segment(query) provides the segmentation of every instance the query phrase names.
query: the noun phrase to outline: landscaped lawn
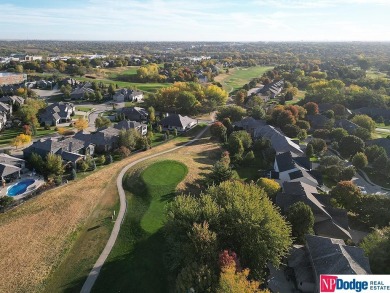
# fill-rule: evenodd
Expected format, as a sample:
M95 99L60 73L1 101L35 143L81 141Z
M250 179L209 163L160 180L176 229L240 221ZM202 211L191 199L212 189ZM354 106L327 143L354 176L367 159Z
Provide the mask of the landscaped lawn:
M259 77L264 73L269 70L273 68L269 66L256 66L252 67L248 67L229 69L231 71L227 74L222 74L218 79L218 75L215 80L221 83L226 91L231 92L240 89L244 84L248 83L251 79Z
M76 112L77 111L89 112L92 111L93 108L91 107L81 106L77 106L76 108Z
M145 169L140 175L128 173L124 179L128 209L116 243L93 288L93 292L168 292L167 270L164 265L163 259L164 249L164 236L161 229L164 223L165 215L165 205L174 197L177 184L184 179L188 171L187 167L178 161L165 160L154 163Z
M9 145L15 137L22 133L22 128L12 127L14 128L6 128L0 132L0 145ZM34 138L32 139L37 138L51 134L57 132L52 128L48 130L47 130L42 127L40 127L36 129L36 135L32 137Z

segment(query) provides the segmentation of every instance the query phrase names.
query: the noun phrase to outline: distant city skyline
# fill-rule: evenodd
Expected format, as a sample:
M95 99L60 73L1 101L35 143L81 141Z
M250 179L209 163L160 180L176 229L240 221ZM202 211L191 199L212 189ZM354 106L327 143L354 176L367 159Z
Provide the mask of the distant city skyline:
M240 1L232 0L199 1L179 0L73 0L62 1L41 0L0 0L0 39L69 40L158 41L236 41L240 42L255 41L390 41L390 34L387 30L390 26L390 1L384 0L255 0Z

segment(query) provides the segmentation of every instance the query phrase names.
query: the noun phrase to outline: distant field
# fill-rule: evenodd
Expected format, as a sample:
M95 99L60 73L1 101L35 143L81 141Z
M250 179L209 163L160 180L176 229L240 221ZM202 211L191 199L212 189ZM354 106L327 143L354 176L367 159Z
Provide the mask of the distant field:
M223 85L223 88L229 92L231 92L241 88L245 84L249 82L253 78L259 77L268 70L273 69L273 67L269 66L253 66L255 67L229 69L229 73L222 73L214 79L219 82Z

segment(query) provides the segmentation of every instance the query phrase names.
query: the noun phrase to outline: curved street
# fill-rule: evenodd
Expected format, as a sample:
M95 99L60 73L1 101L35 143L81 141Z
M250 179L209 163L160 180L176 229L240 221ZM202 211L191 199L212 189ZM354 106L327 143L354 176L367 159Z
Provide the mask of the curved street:
M123 168L117 178L116 182L118 190L120 202L120 207L117 218L110 236L108 241L103 251L96 262L88 276L81 290L82 293L89 293L98 277L101 269L103 266L113 247L119 234L120 228L124 218L126 212L127 206L125 194L122 184L125 173L132 167L139 163L144 161L179 149L187 146L193 143L199 139L207 130L210 127L208 126L200 132L196 137L183 145L142 158L135 161L129 164Z

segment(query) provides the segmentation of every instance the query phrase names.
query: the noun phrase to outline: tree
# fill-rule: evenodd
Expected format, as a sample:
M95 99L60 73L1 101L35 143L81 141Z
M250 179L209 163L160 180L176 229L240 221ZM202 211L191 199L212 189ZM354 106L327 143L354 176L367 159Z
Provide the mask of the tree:
M114 151L114 154L118 156L122 159L123 159L129 156L131 153L130 149L124 146L120 146L119 148Z
M342 138L339 144L339 151L342 156L346 158L348 158L354 155L358 152L363 152L364 148L364 141L361 139L357 137L352 135L349 135Z
M325 140L324 140L320 138L314 138L308 143L308 147L310 145L312 145L314 153L318 155L320 155L326 151L327 150L327 146Z
M371 134L367 129L360 127L356 129L353 134L354 135L358 137L364 141L371 139Z
M348 136L348 132L345 129L341 128L335 128L331 130L330 135L331 139L337 142L340 142L343 137Z
M249 165L253 165L255 158L255 156L252 150L248 152L247 153L244 158L244 161Z
M367 146L364 151L367 157L369 163L373 163L374 161L380 157L384 158L385 156L387 159L387 154L385 149L383 147L376 145L370 145L372 146Z
M241 271L237 271L237 270L234 264L229 264L229 265L222 267L218 286L216 292L219 293L258 293L267 292L269 291L259 290L260 282L256 281L251 281L247 279L250 273L250 269L245 269Z
M251 110L251 117L258 120L260 119L264 119L266 115L264 108L259 105L255 105Z
M21 146L31 142L31 136L22 133L17 136L12 140L11 144L17 148Z
M357 152L352 158L352 164L358 169L362 169L367 166L368 162L367 157L364 153L361 152Z
M348 210L349 210L353 209L355 205L356 206L360 199L362 195L360 190L353 182L349 181L341 181L337 183L337 184L330 192L331 197L335 199L337 202L339 204Z
M220 122L216 121L218 122L213 123L210 128L210 132L212 136L220 140L220 141L224 141L226 139L227 131L226 127Z
M1 197L0 198L0 208L5 208L9 206L13 203L14 199L12 197L8 196L3 196Z
M115 88L113 84L110 84L108 88L108 92L112 97L115 93Z
M308 144L306 148L306 151L305 152L307 157L309 158L313 157L314 153L314 149L312 144Z
M309 130L310 128L310 123L308 121L302 120L298 120L296 123L296 125L300 128L304 130Z
M296 123L296 119L295 118L291 112L292 111L284 110L282 111L281 111L277 117L276 124L280 127L282 127L288 124L294 124Z
M270 199L271 199L274 201L276 197L276 194L280 191L281 187L280 187L279 183L272 179L271 179L263 177L261 178L259 178L257 182L256 182L258 186L262 188L266 193Z
M197 197L189 195L180 195L167 205L167 221L165 227L167 243L167 267L173 271L179 271L188 263L188 259L200 259L208 251L203 252L198 249L193 249L193 241L186 236L191 232L194 223L209 223L209 232L214 232L216 236L216 243L218 250L222 251L227 248L237 252L240 257L241 265L250 269L254 278L259 278L263 276L265 266L269 262L276 266L280 264L283 257L287 255L291 244L290 234L291 230L262 189L254 184L245 184L238 181L226 181L217 186L211 186L204 193ZM213 259L205 262L211 266L217 261Z
M298 134L297 137L299 140L305 140L307 137L307 133L305 129L301 129Z
M29 158L29 162L32 167L39 173L43 174L45 163L42 158L41 156L36 153L33 152L30 156Z
M244 148L243 143L239 137L230 135L228 142L228 148L230 152L235 158L237 161L241 160L245 149Z
M298 243L304 243L304 238L305 234L313 234L314 232L313 228L314 224L314 216L312 211L309 206L302 202L296 202L295 204L291 205L288 209L286 213L286 217L287 221L291 223L292 227L292 236L295 237Z
M48 153L46 156L46 163L44 167L44 172L45 170L46 175L62 175L64 172L64 168L62 163L62 159L60 155L59 155Z
M242 106L244 103L247 96L247 91L244 89L242 89L238 91L235 96L235 103L240 106Z
M291 138L296 138L301 130L298 126L291 124L285 124L282 129L285 135Z
M136 149L137 141L137 139L141 136L139 132L134 129L130 129L126 130L123 129L119 132L118 143L120 147L122 146L132 151L132 150Z
M303 106L306 110L308 115L314 115L319 113L319 111L318 104L313 102L309 102L307 103Z
M386 227L382 229L376 229L362 240L360 246L364 251L366 256L368 256L371 270L375 274L390 274L390 266L388 265L390 262L390 227Z
M198 104L199 104L194 94L188 91L182 91L184 92L180 92L177 98L177 102L180 107L181 111L186 114L191 114L195 112L195 109Z
M252 139L250 135L247 131L243 130L239 130L241 131L233 131L229 137L229 139L230 141L230 138L235 137L239 139L242 143L245 150L247 150L250 148L251 148L253 141L252 143Z
M233 105L229 105L231 106L226 106L219 108L219 109L217 113L217 118L220 122L221 121L225 118L229 118L232 122L239 121L246 115L246 110L243 108L239 106Z
M75 169L73 168L72 167L70 178L71 180L75 180L77 178L77 174Z
M152 123L154 123L156 118L155 115L155 111L154 106L153 108L152 106L148 108L149 117L149 121Z
M366 129L370 132L374 132L376 125L375 121L370 117L368 115L364 115L364 114L362 115L357 115L352 118L351 121L356 124Z
M217 185L224 181L230 180L233 176L233 172L230 166L227 162L222 159L221 159L215 163L212 169L212 172L208 175L211 184L215 184ZM230 163L230 158L229 161Z
M95 126L96 128L107 127L111 125L111 120L107 118L102 116L98 116L95 121Z
M81 160L77 161L77 169L83 172L87 171L89 167L89 164L84 160Z
M86 118L80 117L79 116L78 120L75 121L74 125L78 131L84 130L84 129L88 128L88 120L84 119Z

